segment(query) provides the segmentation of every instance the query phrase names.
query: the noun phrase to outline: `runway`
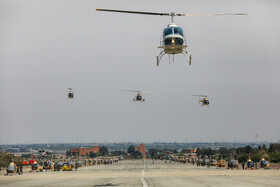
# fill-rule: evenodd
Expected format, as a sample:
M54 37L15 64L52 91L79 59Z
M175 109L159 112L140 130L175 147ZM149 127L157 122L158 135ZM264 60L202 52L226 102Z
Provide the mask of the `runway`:
M6 176L0 176L0 186L71 186L89 186L93 187L102 186L137 186L141 187L164 186L247 186L279 186L280 182L280 170L236 170L218 169L215 167L198 167L194 165L188 164L175 163L167 164L163 161L157 161L153 164L152 160L147 160L144 162L140 160L128 160L124 161L121 161L112 165L107 165L89 166L77 169L79 171L61 172L52 172L54 171L31 173L24 173L24 175Z

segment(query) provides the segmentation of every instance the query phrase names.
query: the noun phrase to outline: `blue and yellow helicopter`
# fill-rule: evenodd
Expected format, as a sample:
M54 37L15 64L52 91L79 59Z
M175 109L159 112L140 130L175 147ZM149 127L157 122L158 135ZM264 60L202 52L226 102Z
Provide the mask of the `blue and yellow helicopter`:
M145 102L145 100L142 96L141 93L142 93L146 92L144 93L153 92L155 91L148 91L134 90L123 90L121 91L133 92L137 92L137 94L133 100L133 101L137 102L138 101Z
M199 103L201 103L201 106L209 106L210 103L208 98L206 98L210 96L206 95L193 95L195 94L191 95L192 96L198 96L199 98Z
M161 39L159 48L161 48L162 49L160 53L157 57L157 66L159 66L159 63L161 59L165 54L172 55L173 55L173 63L174 61L174 55L176 54L180 54L182 53L187 59L189 63L190 66L192 57L189 53L186 48L187 48L186 39L183 32L183 29L177 26L174 22L174 16L184 16L205 15L246 15L248 14L240 13L229 13L207 14L178 14L173 12L169 13L146 12L132 11L121 10L103 9L96 9L96 11L105 11L109 12L128 13L135 14L152 15L167 16L171 16L171 22L163 31L162 39ZM170 57L169 60L170 62Z
M73 90L72 88L67 88L70 90L68 94L68 99L74 99L74 95Z

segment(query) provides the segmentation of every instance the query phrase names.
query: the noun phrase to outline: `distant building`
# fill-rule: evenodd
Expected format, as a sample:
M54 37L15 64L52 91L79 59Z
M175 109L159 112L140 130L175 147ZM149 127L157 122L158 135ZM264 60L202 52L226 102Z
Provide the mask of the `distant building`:
M99 146L94 146L90 148L72 148L70 151L71 155L76 155L83 156L87 154L90 154L90 152L97 153L99 152Z
M90 148L89 151L89 152L98 153L99 151L99 146L94 146Z
M197 149L195 148L191 149L184 149L180 152L185 153L196 153Z
M135 151L140 151L138 152L142 153L144 159L145 157L145 146L142 144L138 145L135 146Z

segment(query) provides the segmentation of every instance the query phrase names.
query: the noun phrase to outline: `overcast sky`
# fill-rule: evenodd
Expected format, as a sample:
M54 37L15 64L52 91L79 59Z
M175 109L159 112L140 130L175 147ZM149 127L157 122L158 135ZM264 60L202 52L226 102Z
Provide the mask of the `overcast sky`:
M0 144L25 143L88 142L117 142L130 141L139 142L170 141L184 142L209 141L278 141L280 137L280 99L280 1L274 0L196 0L192 1L184 0L144 0L140 1L124 0L39 0L0 0ZM141 11L188 13L248 13L248 16L205 16L175 17L175 23L184 29L188 45L188 50L192 55L192 66L187 65L187 59L182 55L175 55L175 62L170 65L168 55L164 56L159 67L156 67L156 57L160 51L158 47L163 29L170 23L170 17L125 14L95 11L96 8L102 8ZM135 104L132 100L136 93L122 92L122 89L152 90L157 92L142 94L147 102ZM218 96L210 99L210 107L201 107L197 99L190 94L205 94ZM75 100L67 100L68 87L74 88Z

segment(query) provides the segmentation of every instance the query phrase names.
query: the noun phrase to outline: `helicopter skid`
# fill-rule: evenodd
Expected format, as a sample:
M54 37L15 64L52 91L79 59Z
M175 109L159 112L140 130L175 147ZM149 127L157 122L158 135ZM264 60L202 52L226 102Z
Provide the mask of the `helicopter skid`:
M159 63L162 57L162 56L166 54L164 51L161 51L159 55L158 57L157 55L157 66L159 66Z
M172 52L166 52L166 50L162 51L161 51L159 55L158 57L157 55L157 66L159 66L159 63L162 58L165 54L173 55L173 63L174 61L174 54L178 54L182 53L187 59L189 63L190 66L191 64L191 60L192 58L187 51L188 50L181 50L181 52L175 53L176 52L170 53Z
M183 50L182 53L182 55L183 53L189 62L189 65L191 65L191 55L188 55L190 54L186 51L188 50Z

